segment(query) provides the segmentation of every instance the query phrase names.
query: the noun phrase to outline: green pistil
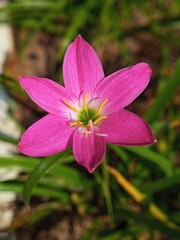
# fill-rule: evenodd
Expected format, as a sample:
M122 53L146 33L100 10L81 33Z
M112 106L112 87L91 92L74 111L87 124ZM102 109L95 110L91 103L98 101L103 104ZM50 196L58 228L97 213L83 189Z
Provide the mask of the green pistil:
M92 122L96 120L97 118L98 120L99 115L97 115L97 112L92 108L87 107L86 111L85 109L84 109L79 112L78 121L83 123L84 126L88 126L87 125L91 119L92 121Z

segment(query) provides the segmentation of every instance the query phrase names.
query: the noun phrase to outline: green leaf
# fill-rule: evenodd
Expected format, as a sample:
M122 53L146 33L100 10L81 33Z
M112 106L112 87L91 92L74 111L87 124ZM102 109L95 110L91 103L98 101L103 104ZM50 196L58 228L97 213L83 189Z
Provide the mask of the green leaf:
M143 192L150 194L161 191L165 189L169 188L180 183L180 174L176 174L171 176L155 181L154 181L151 183L146 183L146 184L142 190L143 190Z
M165 108L167 102L169 102L175 93L177 88L180 83L180 60L178 60L176 64L175 69L173 74L167 82L163 89L162 90L157 96L153 104L145 116L145 119L150 123L151 123L157 119L161 115Z
M38 205L35 209L33 209L28 218L27 222L28 226L31 226L38 222L42 219L43 219L49 215L55 212L57 212L57 210L63 209L63 211L66 206L64 203L60 203L59 201L56 202L52 201L54 202L49 202Z
M101 228L102 222L100 218L96 218L90 226L91 227L88 227L82 236L81 239L82 240L92 239L92 235L96 232L99 232L97 231ZM94 240L94 237L93 238Z
M117 231L113 231L109 234L105 234L105 236L101 237L100 235L97 239L96 237L96 240L113 240L122 239L126 239L122 237L124 236L125 238L124 233L124 231L118 230ZM130 240L129 237L128 240Z
M77 170L71 167L63 165L56 165L50 170L48 176L50 177L44 176L46 177L42 178L41 183L45 183L48 187L48 185L52 185L53 187L53 183L54 181L54 186L64 187L69 189L70 190L84 190L86 191L92 187L92 180L90 179L86 179L85 175ZM57 166L58 168L58 172L55 172L56 168ZM54 175L57 178L53 178ZM50 174L53 173L53 176Z
M30 171L38 164L40 159L27 157L25 156L19 156L5 157L1 156L0 159L0 167L9 168L17 168L24 171Z
M86 0L81 6L77 7L73 17L71 20L71 22L68 27L66 32L64 38L61 48L59 49L58 58L58 59L62 59L62 58L64 54L65 50L70 43L73 39L79 32L79 30L85 23L86 22L89 15L91 4L92 2L88 0Z
M20 96L27 96L26 92L21 88L17 80L9 76L2 74L0 74L0 84L2 84L2 86L6 89L8 89L11 93L16 94Z
M58 162L62 160L61 159L65 158L68 154L68 152L65 152L64 154L63 152L61 157L57 156L57 155L45 158L39 163L30 175L25 185L24 186L23 194L24 196L24 200L26 204L29 204L29 200L33 189L36 185L42 176L44 176L50 169L54 165Z
M169 175L173 174L173 169L172 162L161 155L155 152L147 147L139 147L133 146L135 147L122 147L128 151L132 152L147 160L148 160L154 164L163 172L167 175ZM111 148L115 150L116 151L118 151L118 147L116 146L111 145Z
M62 191L49 189L45 187L41 186L34 187L36 188L31 189L31 193L35 196L39 196L40 197L45 196L49 198L58 199L56 200L61 200L61 202L69 203L71 202L70 198L69 193L63 192ZM22 193L23 188L24 184L23 182L19 181L3 181L5 182L0 182L0 191L7 192L11 191L14 192L18 193Z
M173 221L178 225L180 226L180 211L176 212L172 214L170 215L172 216L170 216Z
M142 224L149 228L153 230L156 229L174 238L175 239L179 239L180 237L180 233L179 229L174 229L167 226L162 223L155 220L153 218L146 214L141 214L133 212L123 208L120 208L119 210L121 214L121 218L126 220L129 218L134 220L137 227L138 227L138 224ZM119 216L118 217L119 219Z
M11 143L17 145L18 141L18 140L15 139L2 133L0 133L0 140L6 142Z
M64 165L64 163L68 163L75 159L74 158L70 153L65 159L61 157L60 162L61 163L54 166L50 169L49 170L48 176L43 177L40 181L42 183L48 187L48 186L55 187L61 187L67 188L71 190L85 190L90 189L92 185L92 181L91 179L87 179L84 174L73 168L67 165ZM14 156L10 157L0 157L0 167L3 167L9 169L15 168L19 170L19 171L32 172L32 171L40 162L45 161L46 161L46 157L45 159L39 158L35 158L24 156ZM55 157L59 158L60 156L58 153Z
M112 200L111 196L110 191L109 185L107 180L107 176L102 177L97 171L93 173L95 174L94 175L96 179L96 180L100 185L102 189L105 199L108 213L111 218L111 221L114 222L114 214ZM107 164L103 163L103 167L104 169L103 169L105 172L105 167L106 165Z

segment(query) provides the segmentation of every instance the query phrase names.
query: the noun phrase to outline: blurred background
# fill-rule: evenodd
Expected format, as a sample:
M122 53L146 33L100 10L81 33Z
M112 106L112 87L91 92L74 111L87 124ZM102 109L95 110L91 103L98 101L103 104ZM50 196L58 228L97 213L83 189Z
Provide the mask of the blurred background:
M15 0L10 1L0 0L0 240L66 240L70 239L135 240L161 240L180 239L180 199L179 194L180 172L179 168L180 164L180 60L180 0L160 0L152 1L136 0L132 1L124 0L35 0ZM22 155L15 150L22 132L46 113L30 100L28 96L20 87L18 81L18 75L33 75L39 77L46 77L63 84L62 68L63 58L67 47L79 33L94 47L102 62L106 76L121 68L141 62L148 62L153 72L150 84L147 89L127 108L145 119L151 126L158 141L155 145L147 147L126 147L108 146L106 157L102 165L92 174L88 174L86 170L75 163L71 150L44 158L33 158Z

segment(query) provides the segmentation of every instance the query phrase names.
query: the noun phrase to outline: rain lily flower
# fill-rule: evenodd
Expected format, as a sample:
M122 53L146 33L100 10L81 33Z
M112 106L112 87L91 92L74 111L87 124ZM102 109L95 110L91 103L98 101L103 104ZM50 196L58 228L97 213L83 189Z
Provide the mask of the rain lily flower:
M85 167L91 174L95 169L102 161L106 151L106 143L112 143L118 145L146 145L155 143L156 140L148 124L142 119L133 113L124 109L128 105L143 92L149 82L151 74L151 68L145 63L140 63L115 72L107 77L104 76L102 65L96 53L90 45L79 35L67 49L64 59L63 67L64 87L49 79L26 76L20 77L20 84L27 92L32 100L47 112L48 114L28 128L23 135L18 145L18 150L22 153L31 156L48 156L64 150L72 146L74 155L77 163Z

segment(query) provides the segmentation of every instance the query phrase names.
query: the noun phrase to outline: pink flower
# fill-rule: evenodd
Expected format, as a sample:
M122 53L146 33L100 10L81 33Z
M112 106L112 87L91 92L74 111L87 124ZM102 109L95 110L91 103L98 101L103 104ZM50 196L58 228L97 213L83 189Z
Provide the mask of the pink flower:
M20 77L20 84L27 92L32 100L49 113L48 114L28 128L22 137L18 145L18 150L22 153L31 156L48 156L64 150L71 146L73 147L73 151L76 161L87 169L91 174L95 169L102 161L104 157L106 149L106 143L111 143L119 145L146 145L155 143L156 140L148 124L142 119L133 113L123 108L128 105L141 94L148 84L151 76L151 70L146 63L140 63L130 67L125 68L105 77L101 63L96 53L90 45L79 35L68 48L65 55L63 66L63 72L65 87L60 85L55 82L45 78L29 77L31 76Z

